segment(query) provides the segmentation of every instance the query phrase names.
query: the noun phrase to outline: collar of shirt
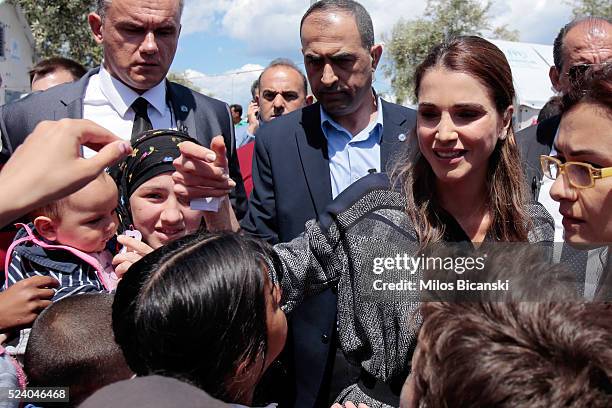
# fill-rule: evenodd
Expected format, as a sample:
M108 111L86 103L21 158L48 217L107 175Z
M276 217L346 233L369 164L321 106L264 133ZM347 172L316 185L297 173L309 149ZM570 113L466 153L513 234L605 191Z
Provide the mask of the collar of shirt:
M164 80L152 88L140 95L117 79L111 76L109 72L101 65L99 75L99 82L100 90L116 112L123 118L134 101L139 97L145 98L153 108L155 108L160 115L164 114L166 107L166 85Z
M370 122L364 129L354 136L346 129L331 118L325 111L322 105L320 106L321 128L327 141L331 137L342 137L347 139L350 143L364 141L369 139L372 137L376 138L376 143L379 143L382 136L383 124L383 113L381 99L377 96L377 109L376 120Z

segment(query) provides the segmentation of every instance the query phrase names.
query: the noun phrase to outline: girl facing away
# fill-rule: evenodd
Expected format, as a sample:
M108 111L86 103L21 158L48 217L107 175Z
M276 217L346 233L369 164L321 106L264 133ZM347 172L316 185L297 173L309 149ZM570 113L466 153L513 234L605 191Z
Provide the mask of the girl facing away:
M205 234L187 236L174 241L145 256L131 267L118 286L113 307L113 327L116 340L121 347L131 369L139 376L154 374L174 377L199 387L214 397L229 403L251 406L255 388L264 373L283 348L287 333L286 317L279 305L281 292L277 282L270 278L267 265L278 263L270 246L253 239L232 234L216 235Z

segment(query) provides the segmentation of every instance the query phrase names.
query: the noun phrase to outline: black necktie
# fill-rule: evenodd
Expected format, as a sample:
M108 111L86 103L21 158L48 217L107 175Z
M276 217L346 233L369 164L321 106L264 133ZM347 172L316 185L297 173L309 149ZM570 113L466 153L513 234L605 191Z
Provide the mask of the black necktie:
M148 130L152 130L153 126L147 113L147 109L149 105L148 101L142 97L138 97L131 106L135 113L131 137L131 143L135 142L138 136L142 133Z

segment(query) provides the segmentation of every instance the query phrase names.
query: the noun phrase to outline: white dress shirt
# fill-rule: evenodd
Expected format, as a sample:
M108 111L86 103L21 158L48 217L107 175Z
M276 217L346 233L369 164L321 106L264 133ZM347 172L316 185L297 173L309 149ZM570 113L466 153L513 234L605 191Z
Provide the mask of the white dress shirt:
M176 129L176 124L171 110L166 101L166 80L162 81L154 87L140 95L117 79L111 76L109 72L101 65L99 73L91 76L86 88L83 105L83 118L88 119L104 127L118 136L125 140L130 140L135 113L131 107L132 103L139 97L145 98L150 104L147 112L154 129ZM90 157L96 152L84 147L84 157Z
M551 198L550 193L551 188L554 181L544 176L541 181L541 187L539 191L538 201L542 204L553 218L554 220L554 242L564 242L563 233L562 216L559 211L559 203ZM554 145L558 137L558 129L553 140L553 146L549 155L553 157L557 155Z

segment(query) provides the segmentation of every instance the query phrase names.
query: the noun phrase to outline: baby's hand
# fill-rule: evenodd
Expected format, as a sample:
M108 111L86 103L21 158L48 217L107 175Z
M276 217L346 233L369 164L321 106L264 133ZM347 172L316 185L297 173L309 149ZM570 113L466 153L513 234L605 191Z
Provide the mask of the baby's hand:
M133 237L122 235L118 235L117 241L124 246L125 252L122 248L122 251L114 257L112 262L115 269L115 273L120 280L131 265L141 259L145 255L153 251L153 248Z

